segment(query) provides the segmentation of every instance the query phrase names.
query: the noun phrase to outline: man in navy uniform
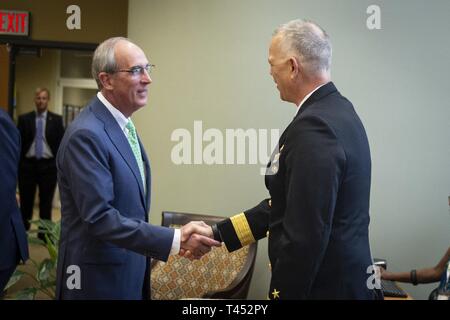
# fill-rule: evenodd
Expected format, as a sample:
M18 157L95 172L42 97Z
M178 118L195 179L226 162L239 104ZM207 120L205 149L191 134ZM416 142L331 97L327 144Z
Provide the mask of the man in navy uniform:
M0 296L20 260L25 262L28 258L28 249L27 238L20 211L17 204L16 195L17 178L20 153L20 135L9 115L0 108L0 176L2 180L0 184L0 285Z
M223 241L230 252L265 237L269 236L269 255L272 273L268 298L275 299L374 299L374 293L366 284L370 275L366 272L372 261L368 237L370 184L371 178L371 161L368 140L363 126L350 101L340 94L330 79L330 69L332 49L329 37L322 28L310 21L294 20L283 25L275 31L269 49L270 72L277 86L282 100L293 103L298 107L295 116L280 138L278 147L272 156L268 166L265 181L271 197L261 202L258 206L223 221L214 226L211 231L216 239Z

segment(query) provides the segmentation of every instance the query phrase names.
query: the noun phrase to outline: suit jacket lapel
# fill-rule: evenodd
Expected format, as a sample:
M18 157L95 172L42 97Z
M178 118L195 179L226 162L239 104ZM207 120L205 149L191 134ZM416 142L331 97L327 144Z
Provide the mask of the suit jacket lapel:
M49 131L50 133L53 118L52 114L48 111L47 110L47 114L45 128L45 136L47 140L48 141L47 137L50 136Z
M32 143L36 134L36 111L33 111L30 117L30 121L29 123L31 130L31 136L32 140L31 143Z
M140 139L138 135L138 138L141 151L142 158L144 166L145 176L146 186L145 191L146 189L145 197L145 201L146 211L148 211L150 207L151 184L151 174L150 163ZM147 215L146 218L147 220Z
M119 125L112 115L107 109L101 102L97 97L92 105L92 109L99 119L103 121L105 125L105 130L111 141L115 146L118 151L121 155L131 170L139 186L141 197L142 203L145 209L146 207L146 203L142 179L138 165L130 146L129 143Z

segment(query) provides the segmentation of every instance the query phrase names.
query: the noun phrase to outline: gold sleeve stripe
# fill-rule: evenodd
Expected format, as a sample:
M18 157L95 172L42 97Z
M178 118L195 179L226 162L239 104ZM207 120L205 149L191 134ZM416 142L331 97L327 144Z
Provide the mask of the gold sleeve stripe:
M252 243L256 242L253 235L245 215L244 213L240 213L240 214L234 216L230 218L231 221L237 236L242 246L243 247Z

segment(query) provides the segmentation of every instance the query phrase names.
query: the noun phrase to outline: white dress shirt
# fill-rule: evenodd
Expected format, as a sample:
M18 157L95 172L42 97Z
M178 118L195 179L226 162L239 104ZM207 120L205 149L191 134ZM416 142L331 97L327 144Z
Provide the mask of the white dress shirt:
M128 140L128 130L126 126L130 118L127 118L116 108L105 98L101 92L98 92L97 95L98 98L105 106L110 112L119 125L125 136ZM178 254L180 250L181 240L181 233L180 229L175 229L174 236L170 253L170 255Z
M45 133L46 129L46 125L47 115L48 113L46 109L40 116L37 111L35 120L36 130L37 130L38 125L37 123L40 117L42 118L43 142L42 157L44 159L49 159L54 157L49 146L47 142ZM35 155L35 150L36 138L37 134L35 134L34 140L25 156L27 158L34 158L36 154Z

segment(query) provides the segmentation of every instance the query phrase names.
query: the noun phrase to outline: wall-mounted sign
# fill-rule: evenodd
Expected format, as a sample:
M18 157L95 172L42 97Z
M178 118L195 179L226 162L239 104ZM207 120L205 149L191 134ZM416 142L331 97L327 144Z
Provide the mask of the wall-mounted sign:
M0 35L23 36L29 36L29 21L30 16L29 12L22 11L6 10L0 9Z

